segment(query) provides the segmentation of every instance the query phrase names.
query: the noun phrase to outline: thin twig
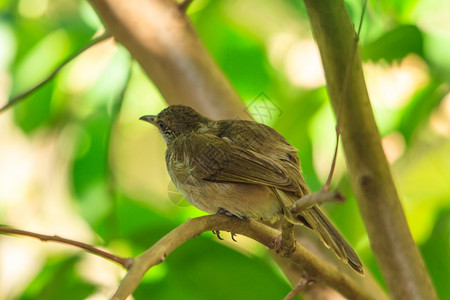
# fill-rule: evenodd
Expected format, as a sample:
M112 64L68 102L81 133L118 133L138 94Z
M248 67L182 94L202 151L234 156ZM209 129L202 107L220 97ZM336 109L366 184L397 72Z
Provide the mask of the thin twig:
M78 56L85 51L95 45L101 42L110 37L110 33L106 32L104 34L98 37L93 39L85 46L74 53L63 61L56 69L40 82L26 91L16 96L10 98L7 104L0 108L0 113L4 111L10 107L16 104L43 86L55 77L59 73L61 69Z
M319 205L328 202L337 202L341 203L346 199L341 193L337 192L327 192L321 189L321 191L304 196L297 201L290 209L291 212L294 216L305 210L315 205Z
M16 229L4 226L0 226L0 233L5 234L11 234L32 237L40 240L44 242L53 242L60 243L77 247L87 251L93 254L104 258L117 263L121 265L126 269L130 269L133 263L133 259L120 257L85 243L60 237L56 235L51 236L23 230Z
M336 132L336 136L335 149L331 166L329 174L327 180L325 184L322 188L323 191L328 192L330 188L332 177L333 177L337 160L337 155L339 147L339 143L341 131L341 119L343 103L347 94L352 70L356 54L361 30L365 12L366 8L367 0L364 0L359 24L357 32L355 38L354 42L355 44L350 57L350 62L346 69L344 80L338 105L338 110L335 130Z
M302 275L299 281L296 285L290 292L283 300L292 300L303 290L313 281L309 280L305 274L302 274Z

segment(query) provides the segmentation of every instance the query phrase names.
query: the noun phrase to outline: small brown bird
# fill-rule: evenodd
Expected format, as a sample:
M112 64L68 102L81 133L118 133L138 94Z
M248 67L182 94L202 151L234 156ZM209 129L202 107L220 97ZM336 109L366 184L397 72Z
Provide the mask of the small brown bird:
M228 120L214 121L201 115L191 108L183 105L173 105L163 110L157 115L147 115L139 118L152 124L158 128L167 145L166 158L167 169L172 180L185 199L196 207L208 213L223 213L245 219L249 218L274 222L284 215L285 219L294 224L302 224L315 231L322 241L335 252L338 257L346 262L359 273L363 273L362 265L357 255L335 227L318 206L313 206L304 211L298 216L292 216L289 209L298 199L309 193L308 189L301 175L300 163L296 148L289 144L282 135L270 127L253 121L239 120Z

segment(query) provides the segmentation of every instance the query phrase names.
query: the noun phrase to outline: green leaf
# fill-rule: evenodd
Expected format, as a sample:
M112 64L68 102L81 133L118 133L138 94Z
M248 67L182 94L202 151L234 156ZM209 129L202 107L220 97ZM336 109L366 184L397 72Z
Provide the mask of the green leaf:
M55 85L52 81L23 100L23 102L15 106L14 113L14 118L16 125L20 127L25 133L31 133L41 126L48 123L50 118L51 110L51 102L53 95L53 90Z
M223 3L214 1L195 15L194 21L200 37L222 70L230 80L233 86L244 99L252 99L262 91L264 91L269 84L270 80L266 67L267 63L265 51L261 44L250 34L230 23L224 14L223 9Z
M74 300L85 299L95 291L96 287L80 278L76 270L76 266L79 260L79 256L72 256L74 257L51 260L49 260L39 274L27 288L23 294L19 299L24 300L58 300L62 299L69 300Z
M78 196L82 196L88 190L99 184L102 184L105 178L107 160L106 156L108 148L107 144L109 129L111 121L106 113L103 111L93 116L83 124L84 129L81 133L79 137L75 160L73 166L73 179L74 191Z
M414 133L421 124L429 118L432 111L441 103L446 91L440 88L442 84L440 81L432 80L427 86L417 92L413 97L407 107L402 111L398 125L398 129L403 135L407 143L410 143Z
M386 33L375 41L361 48L361 55L364 60L372 60L374 61L385 60L390 63L395 60L400 60L409 54L413 53L423 57L423 39L421 31L415 25L402 25Z
M100 112L86 120L77 142L76 151L76 156L73 162L72 173L72 184L80 210L81 215L91 226L94 230L104 238L107 237L98 231L98 226L102 224L107 216L112 213L113 198L108 189L107 182L108 169L107 169L109 130L111 123L109 116L104 112Z
M139 247L141 250L149 247L177 226L176 223L158 213L149 206L131 199L124 196L119 198L117 201L116 211L117 217L117 226L118 230L116 234L120 236L120 238L125 239L132 244Z
M433 230L428 240L421 248L422 253L427 267L430 273L430 275L435 286L440 299L450 299L450 286L448 280L450 277L450 255L449 257L450 249L450 208L446 208L441 211L438 216Z
M22 41L23 35L16 35L20 48L17 52L17 56L18 60L13 69L13 96L19 95L39 83L55 70L63 60L86 44L92 34L92 30L89 30L79 22L68 22L62 28L46 34L37 42L28 48L23 46L30 44L29 40L25 38L26 41ZM51 101L55 94L60 92L58 89L58 84L54 79L49 82L22 101L15 110L15 120L18 126L28 133L32 132L41 126L51 124L53 120L58 120L63 111L59 109L51 109Z

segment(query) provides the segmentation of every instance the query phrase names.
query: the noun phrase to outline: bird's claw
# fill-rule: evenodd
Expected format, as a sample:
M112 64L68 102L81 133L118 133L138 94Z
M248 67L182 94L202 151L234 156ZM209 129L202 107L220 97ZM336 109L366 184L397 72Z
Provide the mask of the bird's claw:
M223 240L223 239L220 235L220 231L218 230L212 230L213 231L211 232L217 236L219 240ZM234 242L238 242L237 241L235 238L236 234L234 233L229 233L231 234L231 238Z
M212 230L212 233L216 235L219 240L223 240L223 239L220 235L220 231L218 230Z

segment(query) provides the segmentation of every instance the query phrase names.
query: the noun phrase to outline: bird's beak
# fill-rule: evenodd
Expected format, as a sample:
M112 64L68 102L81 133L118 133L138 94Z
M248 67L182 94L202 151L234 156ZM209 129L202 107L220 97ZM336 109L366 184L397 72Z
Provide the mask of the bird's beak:
M152 115L145 115L139 118L139 119L150 123L153 124L155 124L157 117L158 116Z

